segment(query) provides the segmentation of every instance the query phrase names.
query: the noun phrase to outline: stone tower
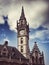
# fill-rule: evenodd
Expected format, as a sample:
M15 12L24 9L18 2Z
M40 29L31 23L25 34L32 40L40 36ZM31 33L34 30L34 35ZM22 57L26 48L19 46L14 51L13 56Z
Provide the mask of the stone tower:
M33 65L45 65L44 62L44 56L43 52L41 53L36 43L35 41L35 43L31 54L32 64Z
M29 56L29 25L27 23L25 16L23 6L22 9L21 15L19 21L17 21L17 33L18 45L18 49L27 59Z

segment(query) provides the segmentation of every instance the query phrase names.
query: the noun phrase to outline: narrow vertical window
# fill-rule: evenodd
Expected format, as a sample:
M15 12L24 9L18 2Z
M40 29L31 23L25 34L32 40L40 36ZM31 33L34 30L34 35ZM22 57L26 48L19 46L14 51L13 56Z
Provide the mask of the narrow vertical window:
M23 52L23 46L21 46L21 52Z
M23 44L23 38L21 38L21 44Z
M23 49L21 49L21 52L23 52Z

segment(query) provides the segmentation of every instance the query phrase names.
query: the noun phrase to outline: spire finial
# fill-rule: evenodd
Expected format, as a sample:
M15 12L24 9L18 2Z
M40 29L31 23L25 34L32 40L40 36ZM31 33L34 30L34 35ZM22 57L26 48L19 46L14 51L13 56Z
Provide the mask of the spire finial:
M22 9L21 16L24 16L24 9L22 5Z
M33 42L35 43L34 46L37 47L37 42Z

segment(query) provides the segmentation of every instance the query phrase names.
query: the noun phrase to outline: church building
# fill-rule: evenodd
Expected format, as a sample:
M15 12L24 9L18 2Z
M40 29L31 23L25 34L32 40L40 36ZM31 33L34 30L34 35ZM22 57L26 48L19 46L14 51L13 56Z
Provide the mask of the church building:
M24 8L22 6L22 10L21 15L19 21L17 21L17 41L18 39L17 44L17 48L10 46L8 46L8 41L4 41L6 42L2 45L0 45L0 65L45 65L44 58L44 53L43 52L41 53L38 47L36 41L34 44L34 48L33 46L32 52L30 52L29 45L29 24L28 24L26 19L25 16L24 12Z

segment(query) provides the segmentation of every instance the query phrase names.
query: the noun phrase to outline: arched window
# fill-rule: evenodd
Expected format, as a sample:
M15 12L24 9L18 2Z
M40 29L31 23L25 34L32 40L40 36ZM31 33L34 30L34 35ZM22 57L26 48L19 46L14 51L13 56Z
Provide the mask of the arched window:
M38 57L36 55L36 63L38 63Z
M32 61L34 65L34 56L32 56Z
M35 55L38 59L38 53L39 52L35 51Z
M39 61L41 65L42 63L42 58L40 56Z

